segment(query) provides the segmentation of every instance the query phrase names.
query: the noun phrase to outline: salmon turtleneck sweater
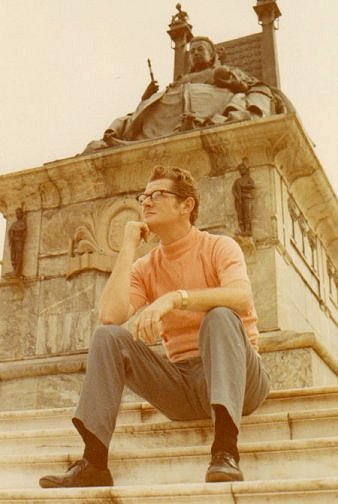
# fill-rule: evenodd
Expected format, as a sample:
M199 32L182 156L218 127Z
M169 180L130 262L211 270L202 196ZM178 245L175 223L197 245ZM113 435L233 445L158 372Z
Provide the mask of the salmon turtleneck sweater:
M191 290L213 288L227 285L236 280L244 280L249 282L244 256L238 244L231 237L220 235L214 235L196 228L192 227L187 235L167 245L161 243L147 254L134 262L132 269L130 292L130 302L136 310L154 301L165 293L179 289ZM199 330L206 312L175 309L163 317L163 330L162 341L170 360L174 362L194 357L199 356L198 340ZM258 331L256 326L257 318L253 300L250 310L245 312L238 312L250 341L253 346L257 351L257 339Z

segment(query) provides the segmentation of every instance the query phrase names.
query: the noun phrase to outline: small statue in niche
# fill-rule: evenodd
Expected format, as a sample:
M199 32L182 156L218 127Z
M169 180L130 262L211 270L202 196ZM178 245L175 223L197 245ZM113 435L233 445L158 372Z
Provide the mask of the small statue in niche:
M250 171L248 165L248 158L244 157L241 164L237 167L240 173L240 178L236 179L232 187L232 192L234 196L240 232L242 236L252 236L252 208L254 196L255 184L249 173Z
M27 228L24 216L23 208L17 208L15 212L17 220L11 225L8 232L11 258L11 261L13 269L13 274L16 276L22 276L23 258L24 247L26 236L26 228Z

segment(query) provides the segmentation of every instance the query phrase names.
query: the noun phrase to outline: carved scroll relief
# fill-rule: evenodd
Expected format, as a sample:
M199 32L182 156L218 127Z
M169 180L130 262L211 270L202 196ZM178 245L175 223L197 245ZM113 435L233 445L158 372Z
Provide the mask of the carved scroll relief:
M125 224L130 220L140 220L140 208L136 201L131 199L123 201L106 202L97 207L93 213L85 218L75 231L69 245L68 267L67 278L82 271L95 269L99 271L110 272L114 263L114 259L120 249Z

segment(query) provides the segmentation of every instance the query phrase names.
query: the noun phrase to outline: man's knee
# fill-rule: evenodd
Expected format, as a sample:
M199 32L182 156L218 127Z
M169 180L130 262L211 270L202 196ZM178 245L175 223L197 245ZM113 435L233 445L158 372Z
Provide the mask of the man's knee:
M107 347L108 346L110 347L115 345L116 343L120 344L124 341L130 339L130 334L127 330L120 326L107 324L108 325L101 325L97 326L93 334L91 345L91 348Z
M208 322L212 321L219 322L228 322L226 321L235 322L240 322L240 320L238 316L234 311L227 307L216 307L207 312L203 322Z
M200 340L202 340L206 337L210 336L215 341L219 338L223 341L227 340L228 338L233 339L236 334L242 340L243 329L241 320L237 314L234 311L227 307L217 307L210 310L205 316L201 326L200 335Z

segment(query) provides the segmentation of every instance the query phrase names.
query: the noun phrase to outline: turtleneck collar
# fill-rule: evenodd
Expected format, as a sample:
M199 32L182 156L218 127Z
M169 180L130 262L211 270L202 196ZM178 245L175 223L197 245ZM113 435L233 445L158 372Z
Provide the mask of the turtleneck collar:
M170 259L174 259L178 257L186 252L192 248L196 242L196 237L199 232L196 227L192 226L189 231L186 235L166 245L160 244L160 249L162 253L165 257Z

